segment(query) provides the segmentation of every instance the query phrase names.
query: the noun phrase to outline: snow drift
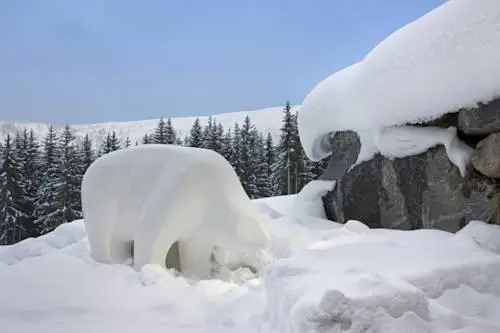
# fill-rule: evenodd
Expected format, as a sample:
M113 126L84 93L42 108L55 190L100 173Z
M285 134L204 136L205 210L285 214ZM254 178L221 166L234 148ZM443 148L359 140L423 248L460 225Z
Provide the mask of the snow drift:
M100 262L121 264L133 258L134 267L139 270L146 264L172 265L186 274L201 277L209 276L214 248L229 249L240 253L261 251L267 246L269 236L263 223L265 218L252 203L244 191L233 168L221 155L209 150L168 145L144 145L121 150L104 155L92 164L85 175L82 184L82 197L83 213L93 258ZM178 243L178 249L173 245Z
M354 130L373 141L379 130L384 127L427 121L463 107L473 107L479 102L486 102L500 96L500 63L497 58L500 51L500 2L496 0L449 0L439 7L397 31L380 43L361 61L330 76L321 82L307 95L302 104L298 120L299 131L302 144L308 157L316 161L332 153L328 141L328 134L333 131Z
M83 220L62 225L49 234L0 248L0 324L3 332L131 332L142 330L150 332L220 333L224 332L299 333L339 332L352 333L362 332L496 333L500 331L500 257L498 253L500 227L475 221L456 234L433 230L402 231L369 229L359 221L351 221L344 225L326 222L320 230L314 220L296 222L295 216L286 214L275 219L268 218L274 257L278 257L262 276L242 282L227 282L214 278L207 280L192 280L177 276L157 265L146 265L138 272L125 265L108 265L96 262L91 258ZM290 204L296 201L293 197L270 200L269 206L278 209L288 199Z

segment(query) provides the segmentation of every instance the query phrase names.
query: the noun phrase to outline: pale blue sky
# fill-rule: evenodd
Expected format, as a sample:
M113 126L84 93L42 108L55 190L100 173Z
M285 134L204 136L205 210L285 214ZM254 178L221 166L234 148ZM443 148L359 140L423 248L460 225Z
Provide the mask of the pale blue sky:
M293 103L300 103L304 96L317 82L333 72L358 60L391 32L442 4L443 0L158 0L0 0L0 120L39 121L58 123L79 123L146 119L162 116L187 116L246 110L282 105L288 98Z

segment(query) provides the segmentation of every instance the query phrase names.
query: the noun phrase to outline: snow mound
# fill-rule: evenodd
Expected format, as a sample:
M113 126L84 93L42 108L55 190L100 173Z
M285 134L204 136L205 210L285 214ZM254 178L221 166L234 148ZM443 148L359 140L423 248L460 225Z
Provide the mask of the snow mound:
M6 265L12 265L24 260L31 258L43 256L77 243L86 237L85 227L82 219L61 225L52 232L37 238L29 238L15 244L0 247L0 263Z
M333 190L335 186L335 181L319 180L314 180L307 183L294 198L293 203L293 210L291 214L298 215L304 215L323 219L327 219L322 201L322 197L326 195L328 192Z
M368 226L361 222L356 220L348 220L343 227L352 232L354 232L361 233L366 232L370 229Z
M479 221L472 221L455 234L456 239L468 238L473 240L479 245L494 253L500 254L500 226L496 225L489 224Z
M308 157L314 160L318 160L330 154L331 150L326 139L331 131L353 130L372 138L381 128L431 120L451 111L474 106L479 102L488 102L500 95L500 64L497 59L500 49L500 3L496 0L451 0L395 32L379 44L361 61L330 76L318 84L305 98L299 114L298 125L302 144Z
M500 321L493 317L500 305L500 257L470 242L459 241L451 234L432 230L410 231L368 230L364 233L350 232L346 228L330 234L330 239L321 246L316 246L270 265L265 278L267 303L262 315L262 332L400 332L445 332L455 329L474 329L469 332L482 332L485 327L500 329ZM475 304L477 308L472 310L469 306Z

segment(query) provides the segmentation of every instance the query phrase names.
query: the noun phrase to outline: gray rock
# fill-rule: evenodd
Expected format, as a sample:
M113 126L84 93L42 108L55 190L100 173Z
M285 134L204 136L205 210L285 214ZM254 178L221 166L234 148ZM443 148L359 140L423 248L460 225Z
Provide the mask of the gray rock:
M424 228L434 228L454 232L460 229L470 220L487 220L489 200L486 192L480 192L472 191L468 198L463 194L464 180L460 175L459 170L449 161L444 147L440 146L431 149L420 155L391 160L377 154L372 160L362 163L354 168L338 182L336 188L324 198L324 202L327 215L342 223L352 219L360 220L372 228L382 227L409 230Z
M322 199L328 219L343 223L351 219L359 220L374 228L381 227L408 230L424 228L432 228L455 232L472 220L480 220L500 224L500 180L491 177L500 178L500 98L487 103L480 103L476 108L457 110L425 124L412 124L416 126L458 127L458 138L475 149L465 179L460 174L459 170L450 162L443 146L434 147L419 155L392 160L379 155L354 167L347 173L359 154L359 137L353 132L337 132L332 141L333 153L328 166L321 179L337 181L337 186Z
M351 165L353 165L357 158L361 147L360 139L357 133L353 131L344 131L342 132L336 132L331 139L330 145L335 148L334 149L328 163L327 167L321 176L319 180L339 180L344 176Z
M458 123L457 128L464 133L468 135L485 135L500 131L500 98L485 104L480 102L476 108L459 110Z
M495 133L490 135L478 143L471 157L471 162L475 169L477 170L487 177L500 179L500 133Z

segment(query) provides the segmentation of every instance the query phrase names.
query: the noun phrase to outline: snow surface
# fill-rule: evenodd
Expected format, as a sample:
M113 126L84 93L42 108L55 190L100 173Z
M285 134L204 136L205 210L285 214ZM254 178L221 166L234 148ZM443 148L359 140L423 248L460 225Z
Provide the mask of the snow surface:
M500 2L496 0L449 0L439 7L395 32L374 48L363 60L332 75L319 83L304 99L299 113L298 124L302 144L308 157L316 161L331 154L331 147L323 144L330 131L355 130L361 135L362 145L372 145L380 130L387 127L427 121L463 107L473 107L479 102L486 102L500 96L500 64L497 57L500 52ZM368 159L373 152L373 147L361 152L362 159ZM417 141L419 137L413 138L408 134L408 140ZM460 157L467 152L459 152Z
M308 224L304 215L298 217L286 213L280 217L267 219L272 237L270 248L274 262L255 274L244 269L228 267L223 276L205 280L186 279L156 265L146 265L138 272L126 265L105 265L92 260L83 221L77 221L60 226L53 233L0 248L0 331L7 333L48 332L151 332L259 332L263 333L344 332L398 333L403 332L470 333L495 333L500 331L500 256L498 252L500 227L474 221L456 234L433 230L402 231L370 229L359 221L350 221L345 225L324 221L320 227L316 217ZM269 199L267 206L276 211L295 202L294 196ZM256 207L267 201L258 200Z
M228 250L242 257L258 253L266 248L270 237L264 224L266 217L255 206L245 192L232 166L219 154L211 150L171 145L152 144L127 148L104 155L94 162L85 173L82 183L82 208L91 247L92 257L101 263L120 264L133 259L134 268L139 270L146 264L165 265L167 254L174 243L178 242L179 248L177 263L184 274L209 278L212 268L211 257L214 249Z

